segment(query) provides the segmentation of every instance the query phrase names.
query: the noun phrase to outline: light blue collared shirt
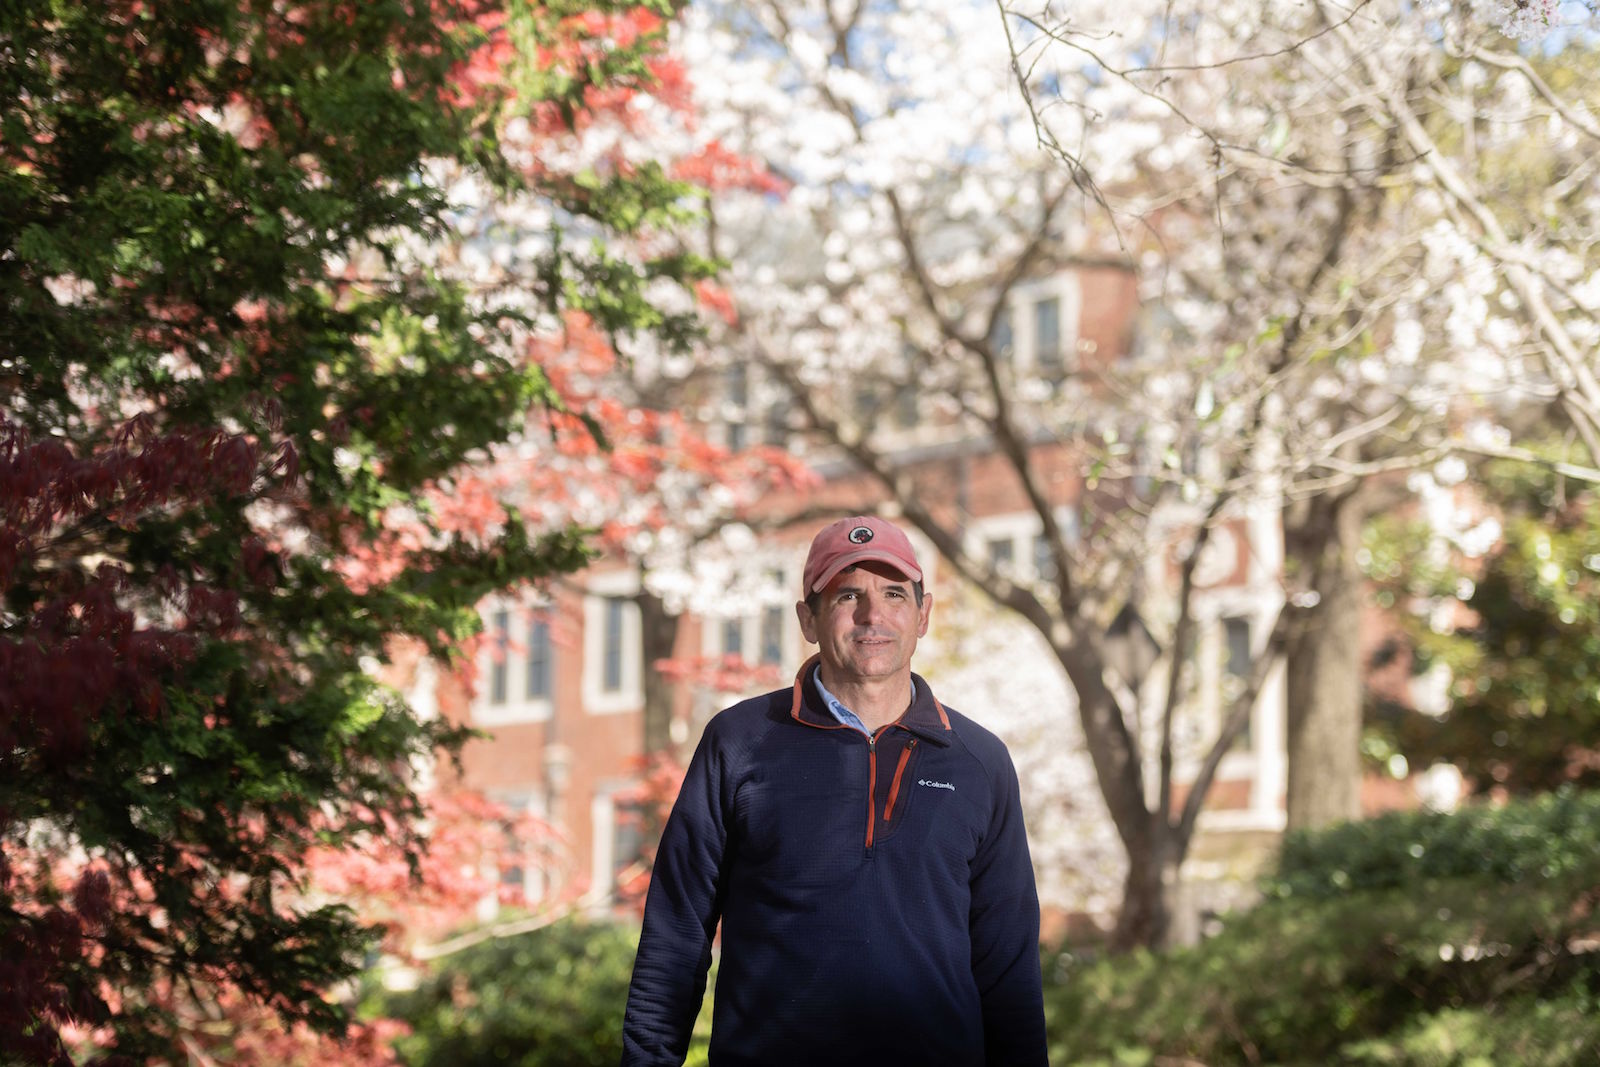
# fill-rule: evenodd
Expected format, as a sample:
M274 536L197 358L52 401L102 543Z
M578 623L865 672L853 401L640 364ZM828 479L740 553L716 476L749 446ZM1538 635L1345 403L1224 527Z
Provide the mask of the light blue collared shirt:
M812 675L819 695L831 713L841 724L856 729L871 738L871 733L857 716L826 688L822 681L820 667ZM911 702L915 700L915 683L911 682Z

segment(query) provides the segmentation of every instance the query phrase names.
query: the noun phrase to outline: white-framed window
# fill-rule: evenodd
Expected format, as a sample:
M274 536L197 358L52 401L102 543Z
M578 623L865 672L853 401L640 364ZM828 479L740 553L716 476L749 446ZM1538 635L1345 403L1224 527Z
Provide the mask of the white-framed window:
M603 714L635 710L642 705L642 636L639 609L633 598L637 591L637 578L628 571L592 576L583 605L584 622L582 692L584 709L590 713Z
M749 431L747 421L749 417L749 367L741 361L736 361L726 369L724 377L724 400L730 412L726 427L726 447L732 451L740 451L749 446Z
M1015 333L1013 327L1011 310L1007 307L1001 309L995 319L988 339L991 350L997 363L1004 363L1013 359L1015 346Z
M1016 556L1016 540L1013 536L989 537L986 546L986 554L989 564L1003 574L1013 574Z
M791 435L789 420L790 405L783 385L752 369L748 363L735 362L722 373L719 399L720 441L728 450L737 452L761 444L787 448ZM711 436L716 440L718 431L714 429Z
M1082 348L1077 339L1081 306L1081 291L1076 274L1069 270L1051 276L1019 284L1010 292L989 336L989 343L998 360L1012 363L1020 374L1057 383L1077 369L1077 357Z
M424 655L417 663L412 681L406 692L406 698L416 718L424 723L439 719L438 671L431 657ZM411 761L414 787L419 795L424 795L432 789L436 781L436 754L431 751L425 754L419 753Z
M629 783L611 782L599 784L591 800L591 833L592 849L590 879L590 896L597 900L613 899L620 880L627 879L644 855L644 810L620 794L629 787Z
M1248 684L1253 656L1251 619L1244 616L1225 616L1220 620L1221 636L1221 674L1219 688L1222 718L1225 722L1234 701ZM1235 751L1249 751L1253 745L1253 723L1249 720L1233 746Z
M479 686L472 707L473 723L491 726L543 721L550 718L553 708L556 651L552 643L547 605L537 600L494 597L480 605L485 631L478 656Z
M1196 645L1192 650L1198 672L1197 711L1220 732L1236 701L1248 685L1256 657L1264 653L1272 622L1271 601L1236 586L1215 590L1198 590L1193 608L1199 630ZM1227 753L1220 771L1237 776L1270 754L1281 732L1273 717L1281 712L1281 675L1274 671L1259 692L1245 728Z
M1042 582L1055 582L1057 575L1057 569L1053 549L1049 539L1042 533L1035 533L1032 539L1032 565L1035 576Z
M523 657L524 671L523 699L531 701L549 701L552 697L554 686L554 657L549 619L537 615L530 620L525 653Z
M1034 332L1034 362L1039 375L1051 379L1058 379L1067 370L1064 357L1061 315L1061 299L1059 294L1051 294L1036 299L1033 304Z
M725 619L722 624L722 651L724 655L744 657L744 619Z
M492 612L488 621L488 631L491 650L489 673L489 704L496 707L505 705L509 698L509 678L511 667L511 637L510 608L501 605Z
M767 605L750 615L723 618L713 627L709 627L704 646L705 654L715 656L739 656L749 665L777 665L783 662L788 650L798 638L797 624L792 628L793 610L779 605Z
M535 850L537 843L517 840L507 829L506 846L513 858L501 866L500 883L519 890L524 903L534 906L543 900L550 887L550 873L547 869L547 859ZM540 793L519 793L499 794L493 797L514 814L526 812L539 822L546 818L546 800Z
M1192 713L1198 716L1194 736L1199 748L1179 762L1180 779L1191 781L1201 754L1213 743L1245 684L1258 656L1265 654L1282 593L1274 588L1223 587L1197 590L1193 606L1199 636L1191 653L1197 683ZM1202 824L1211 829L1282 829L1283 821L1282 799L1287 770L1284 745L1284 676L1281 661L1270 670L1251 710L1247 728L1216 767L1217 781L1249 781L1249 798L1244 808L1202 812Z
M902 429L912 429L920 425L919 394L915 386L910 383L903 383L895 387L894 393L893 414L895 425Z
M701 655L714 657L736 655L751 665L779 666L786 662L791 651L799 646L801 639L791 600L798 598L798 589L789 594L793 585L798 585L798 577L780 565L764 566L759 605L744 614L723 616L709 621L702 629ZM769 559L757 561L757 565L776 562ZM778 600L778 595L790 595L792 599Z
M601 598L602 642L600 685L601 693L613 695L623 691L626 649L625 644L625 619L628 601L620 596L612 595Z
M779 448L787 448L790 441L789 406L776 397L769 397L763 418L763 441L766 445Z
M785 623L790 614L781 605L769 605L763 609L761 616L758 654L758 662L764 665L776 665L782 662L785 646Z
M1027 511L985 517L973 521L969 528L969 550L977 553L1001 574L1019 581L1055 581L1055 568L1051 549L1040 528L1041 524L1035 512ZM1056 509L1056 520L1069 547L1077 543L1078 527L1076 511L1068 506Z
M898 374L899 381L887 384L888 415L895 427L901 430L912 430L920 425L920 391L917 386L919 378L917 368L920 356L916 347L908 342L902 348Z

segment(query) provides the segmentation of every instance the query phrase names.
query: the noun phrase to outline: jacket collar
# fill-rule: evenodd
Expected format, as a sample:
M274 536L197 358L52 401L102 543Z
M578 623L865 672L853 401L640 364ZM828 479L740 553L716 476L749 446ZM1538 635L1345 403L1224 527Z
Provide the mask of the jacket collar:
M921 676L913 673L911 677L915 687L915 696L909 707L893 724L933 743L948 746L951 742L951 726L946 710L934 696L931 688ZM794 682L790 716L800 724L823 729L850 729L839 722L822 703L811 679L820 662L820 654L813 654L799 669Z

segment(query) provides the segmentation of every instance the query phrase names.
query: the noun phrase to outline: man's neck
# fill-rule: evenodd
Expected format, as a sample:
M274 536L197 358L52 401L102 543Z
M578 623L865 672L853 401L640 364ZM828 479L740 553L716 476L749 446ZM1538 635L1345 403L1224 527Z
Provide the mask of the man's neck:
M823 686L858 718L869 732L875 733L880 728L900 718L908 708L911 699L912 685L909 670L884 678L861 679L831 677L826 665L818 664L819 676Z

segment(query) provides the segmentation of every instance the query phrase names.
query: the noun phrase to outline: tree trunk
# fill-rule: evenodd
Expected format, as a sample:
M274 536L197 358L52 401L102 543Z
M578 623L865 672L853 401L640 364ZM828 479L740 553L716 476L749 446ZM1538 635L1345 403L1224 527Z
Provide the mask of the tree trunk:
M1164 946L1171 930L1171 906L1185 843L1179 842L1160 814L1151 810L1147 800L1137 738L1129 732L1129 717L1105 683L1102 659L1084 644L1068 644L1057 648L1057 655L1077 695L1078 715L1102 797L1127 855L1129 865L1112 942L1114 952L1140 947L1158 948Z
M1287 828L1316 828L1360 816L1361 748L1363 679L1359 645L1363 583L1357 559L1363 513L1355 494L1317 497L1291 505L1285 512L1285 546L1292 585L1315 594L1313 605L1285 607L1291 614L1286 656L1287 748Z
M677 685L661 674L656 665L659 661L669 659L675 654L680 616L669 613L661 598L642 588L635 598L640 610L643 665L643 754L647 756L671 752L673 745L671 731Z
M1172 915L1181 858L1169 835L1160 832L1160 826L1154 826L1154 840L1130 845L1127 850L1129 862L1117 923L1112 935L1111 949L1120 952L1142 947L1156 949L1168 947L1173 928Z

